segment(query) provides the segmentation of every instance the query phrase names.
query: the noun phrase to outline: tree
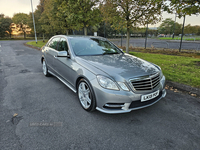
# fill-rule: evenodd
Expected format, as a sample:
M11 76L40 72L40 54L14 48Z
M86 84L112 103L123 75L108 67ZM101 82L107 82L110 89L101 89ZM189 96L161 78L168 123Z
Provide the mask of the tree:
M8 17L5 17L5 19L3 14L1 14L0 17L0 37L5 37L8 33L11 37L12 29L12 19Z
M196 26L197 30L197 35L200 35L200 26Z
M110 26L113 26L111 24L107 22L108 23L102 22L99 24L98 32L98 36L101 36L107 38L108 37L112 37L112 34L117 32L116 31L116 30Z
M21 30L24 34L24 38L26 38L26 33L28 28L29 29L28 23L30 20L29 16L27 14L23 13L17 13L16 15L15 13L12 19L15 24L16 24L19 29L20 32Z
M0 15L0 19L3 18L4 18L4 14L1 13Z
M58 7L57 12L55 15L55 17L59 18L59 22L58 20L56 26L60 26L63 30L65 30L67 35L69 34L69 30L74 29L73 24L72 26L72 21L69 17L70 14L71 16L71 10L72 12L70 5L68 4L68 0L55 0L56 3Z
M181 25L178 23L174 21L170 18L165 18L167 19L163 20L161 25L160 25L158 29L159 31L159 33L164 34L171 34L169 35L173 34L174 26L174 22L175 24L175 32L174 30L175 35L182 33L181 32Z
M59 5L58 4L56 1L57 0L45 0L44 3L44 11L43 11L40 19L39 20L39 21L41 24L42 29L46 32L44 33L50 34L48 35L55 34L59 34L63 33L64 30L62 25L61 24L62 20L57 16L58 8Z
M158 30L154 29L149 29L148 32L151 36L157 36L158 34Z
M185 34L197 34L198 32L198 26L191 26L189 23L186 27L185 25Z
M104 1L100 6L101 11L104 17L104 20L112 23L118 31L121 27L126 27L127 31L126 50L127 53L129 53L129 44L130 34L130 30L133 26L137 27L136 26L148 24L153 24L160 20L161 12L161 10L163 2L162 0L139 0L141 1L135 0L104 0Z
M192 0L170 0L170 5L165 7L165 11L166 10L171 13L177 12L175 13L177 13L179 18L181 18L183 16L184 18L182 30L181 39L180 43L179 52L181 52L182 38L183 40L184 31L185 17L186 15L199 14L200 10L200 1Z
M199 14L200 12L200 1L194 0L169 0L170 2L170 3L167 7L166 5L166 9L164 10L166 10L170 13L172 13L177 12L179 18L180 18L185 15Z
M59 5L57 15L62 21L63 19L61 18L64 18L63 24L65 24L66 29L72 29L79 30L83 28L84 28L84 34L87 35L87 28L90 26L94 26L99 24L101 20L100 13L100 12L96 6L98 4L99 0L76 0L78 1L70 0L65 0L60 3L60 0L56 0L56 1Z

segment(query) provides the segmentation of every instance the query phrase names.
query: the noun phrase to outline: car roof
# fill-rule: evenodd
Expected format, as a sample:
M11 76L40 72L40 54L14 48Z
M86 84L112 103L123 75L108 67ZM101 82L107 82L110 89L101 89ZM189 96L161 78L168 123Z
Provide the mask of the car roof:
M92 36L78 35L56 35L52 37L59 37L63 36L61 37L72 38L89 38L87 39L94 38L99 39L106 40L106 38L98 36Z

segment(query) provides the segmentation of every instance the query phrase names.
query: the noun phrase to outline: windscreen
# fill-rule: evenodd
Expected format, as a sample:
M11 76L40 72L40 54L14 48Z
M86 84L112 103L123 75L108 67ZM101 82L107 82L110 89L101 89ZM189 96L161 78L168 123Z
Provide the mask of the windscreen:
M74 52L77 56L81 56L96 55L105 55L109 54L109 55L113 54L117 54L122 53L119 48L118 48L110 42L106 40L103 40L95 38L70 38L70 43Z

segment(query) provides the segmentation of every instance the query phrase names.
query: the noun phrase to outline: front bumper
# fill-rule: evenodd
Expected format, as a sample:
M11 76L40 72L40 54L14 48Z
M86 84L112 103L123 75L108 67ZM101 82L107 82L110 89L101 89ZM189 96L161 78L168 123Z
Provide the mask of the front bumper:
M135 110L147 107L152 105L158 102L158 101L166 96L166 91L164 88L163 90L159 92L162 93L159 96L152 100L150 100L146 102L141 102L140 100L134 101L133 101L130 103L125 103L121 105L117 105L119 106L118 109L104 109L97 107L95 108L99 111L105 113L112 114L123 113L132 112L130 111ZM136 104L135 106L133 105ZM114 108L116 108L115 106ZM143 103L145 104L142 104Z
M118 91L105 89L99 86L99 85L95 80L91 81L94 83L92 83L95 94L96 100L96 109L101 112L110 114L125 113L135 110L143 108L150 106L154 104L164 97L166 96L165 83L165 77L163 77L160 82L159 86L158 86L154 89L151 91L138 92L130 91L124 91L122 90ZM143 102L141 102L141 96L147 94L148 94L152 93L156 91L159 90L159 95L156 97L150 100Z

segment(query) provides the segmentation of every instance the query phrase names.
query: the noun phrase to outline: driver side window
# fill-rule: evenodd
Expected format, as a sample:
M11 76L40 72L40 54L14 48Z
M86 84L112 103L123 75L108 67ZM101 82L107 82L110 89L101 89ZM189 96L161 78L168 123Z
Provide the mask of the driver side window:
M65 38L61 38L59 43L58 50L59 51L67 51L68 53L68 46L67 42Z
M56 50L57 50L57 44L60 38L55 38L51 40L50 43L49 42L47 46Z

